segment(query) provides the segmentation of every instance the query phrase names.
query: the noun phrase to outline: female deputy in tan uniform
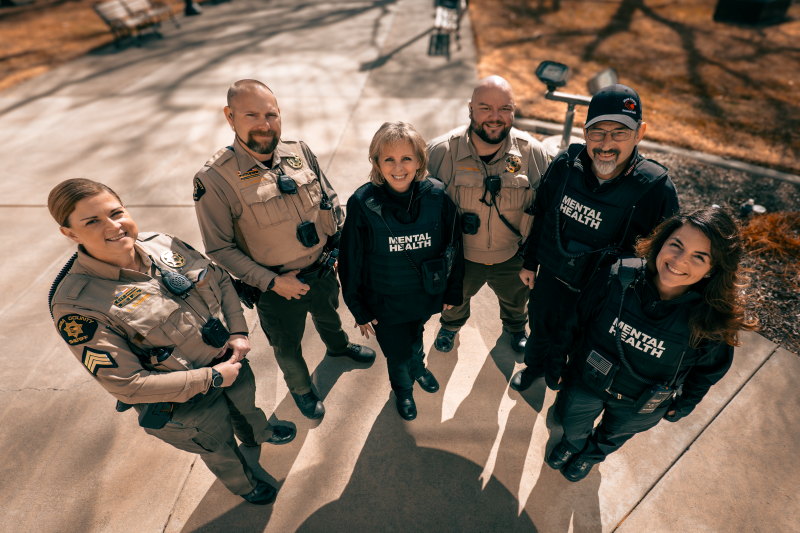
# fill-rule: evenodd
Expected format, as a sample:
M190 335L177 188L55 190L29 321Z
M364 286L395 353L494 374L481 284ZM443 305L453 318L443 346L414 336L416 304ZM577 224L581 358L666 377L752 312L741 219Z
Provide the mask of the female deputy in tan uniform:
M463 300L464 262L456 207L445 192L442 182L427 177L427 154L424 140L410 124L399 122L383 124L372 140L369 152L372 169L369 182L358 189L349 200L340 246L341 253L339 270L344 299L364 336L375 335L386 358L391 385L396 397L396 405L401 418L413 420L417 413L412 391L415 380L425 392L434 393L440 386L431 372L425 368L422 335L425 324L432 315L461 304Z
M108 186L85 179L71 179L58 184L50 193L47 207L63 233L78 244L78 250L53 284L50 306L57 330L86 370L118 401L117 410L126 410L132 403L146 432L181 450L197 454L230 491L257 505L274 502L278 490L255 478L234 440L235 434L245 446L258 446L262 443L283 444L293 440L296 430L287 426L270 426L262 410L255 406L255 380L245 356L249 351L248 329L237 294L227 273L182 241L162 233L141 233L119 198Z

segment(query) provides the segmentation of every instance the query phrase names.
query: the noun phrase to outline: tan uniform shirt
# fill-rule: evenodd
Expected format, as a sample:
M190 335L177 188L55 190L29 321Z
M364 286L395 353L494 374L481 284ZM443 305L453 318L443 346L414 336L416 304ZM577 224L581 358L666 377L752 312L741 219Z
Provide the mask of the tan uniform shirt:
M146 273L124 269L93 259L79 246L78 256L69 273L59 285L51 304L56 327L76 357L105 389L117 399L127 403L184 402L210 388L212 371L208 366L221 351L203 342L201 328L212 316L221 319L230 332L247 332L248 328L238 297L227 273L198 252L187 247L184 243L165 234L142 233L135 245ZM171 293L166 287L154 262L164 271L171 270L183 274L195 283L185 300ZM173 348L172 355L161 363L151 357L145 366L141 360L152 348ZM207 272L201 281L197 281L202 272Z
M280 273L312 265L319 257L328 238L342 227L344 217L336 193L322 173L318 176L312 170L298 142L281 141L276 148L271 168L267 168L251 156L236 139L231 147L219 151L194 178L194 196L196 213L207 253L221 265L246 283L264 290L277 274L265 267L279 267ZM314 221L320 242L312 248L306 248L297 238L297 227L304 221ZM297 194L283 194L278 187L278 176L281 172L293 179L297 187ZM321 209L320 204L323 199L323 191L332 205L330 210Z
M533 204L540 180L549 165L549 159L542 145L528 134L513 127L490 162L483 164L470 140L469 126L462 126L428 143L428 171L444 183L448 194L459 208L459 214L470 213L478 215L481 221L477 235L463 235L465 260L487 264L503 263L513 257L530 232L533 216L524 212ZM487 175L501 177L502 188L497 197L497 207L510 224L520 232L522 237L517 236L499 219L496 209L479 201L485 196L485 201L491 203L491 196L485 191L484 180Z

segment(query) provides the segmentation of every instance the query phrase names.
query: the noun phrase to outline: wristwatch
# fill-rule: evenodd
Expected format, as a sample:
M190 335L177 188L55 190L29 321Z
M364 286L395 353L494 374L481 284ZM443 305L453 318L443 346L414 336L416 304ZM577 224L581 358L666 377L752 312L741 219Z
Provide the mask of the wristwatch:
M212 387L216 388L220 388L222 386L223 382L223 376L217 370L212 368L212 379L211 383Z

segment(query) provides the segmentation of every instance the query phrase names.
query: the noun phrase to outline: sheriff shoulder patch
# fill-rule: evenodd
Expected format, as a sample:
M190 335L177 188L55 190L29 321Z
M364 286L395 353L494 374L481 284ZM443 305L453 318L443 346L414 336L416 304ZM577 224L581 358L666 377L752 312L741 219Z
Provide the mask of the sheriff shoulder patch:
M195 177L194 180L193 201L199 201L201 197L205 194L206 190L199 178Z
M96 376L99 370L103 368L118 368L117 364L108 352L92 349L88 347L85 347L82 355L81 361L86 368L94 375Z
M91 340L98 327L98 323L93 319L75 314L70 314L60 318L57 324L57 328L64 340L71 346L81 344Z
M506 172L513 173L519 171L521 167L521 161L519 157L515 155L509 155L506 159Z
M298 169L302 168L302 161L298 156L294 155L292 156L286 157L285 160L289 166L293 168L294 169Z
M122 308L137 298L142 293L141 289L135 287L131 287L120 292L115 295L114 305L120 308Z

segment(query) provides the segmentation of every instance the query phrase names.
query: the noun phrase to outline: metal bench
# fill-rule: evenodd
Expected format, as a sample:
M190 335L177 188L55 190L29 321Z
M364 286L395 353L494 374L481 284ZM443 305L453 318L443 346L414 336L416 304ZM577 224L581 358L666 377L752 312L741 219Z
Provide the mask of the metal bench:
M131 37L138 46L140 42L138 38L140 31L147 29L151 29L155 35L161 38L162 36L158 30L162 21L169 17L176 27L180 27L173 15L171 8L163 4L149 0L109 0L93 5L96 13L106 22L115 38L115 45L119 48L123 39Z

